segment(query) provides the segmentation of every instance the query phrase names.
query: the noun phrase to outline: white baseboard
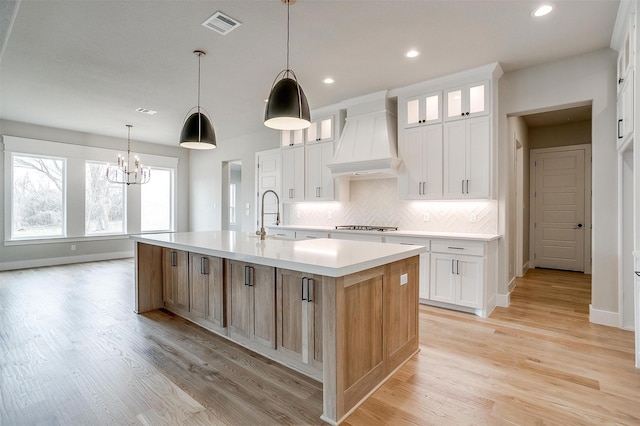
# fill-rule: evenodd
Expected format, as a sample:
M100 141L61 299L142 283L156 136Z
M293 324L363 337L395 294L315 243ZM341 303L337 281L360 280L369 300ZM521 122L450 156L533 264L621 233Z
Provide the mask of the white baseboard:
M620 328L620 318L619 313L615 312L594 309L590 303L589 308L589 318L590 322L597 324L619 328Z
M526 273L530 268L528 260L527 263L526 261L522 268L523 272L523 275L526 274Z
M508 294L497 294L496 297L496 306L501 307L509 307L510 303L510 293L506 293Z
M24 269L49 266L78 263L126 258L133 257L135 252L131 251L126 251L124 252L100 253L101 254L86 255L70 256L54 258L50 258L0 263L0 271L20 269Z

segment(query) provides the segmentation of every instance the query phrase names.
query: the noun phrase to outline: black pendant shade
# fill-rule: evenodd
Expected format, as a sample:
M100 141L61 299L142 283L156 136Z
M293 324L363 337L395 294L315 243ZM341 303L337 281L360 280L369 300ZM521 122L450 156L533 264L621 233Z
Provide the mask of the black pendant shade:
M193 149L212 149L216 148L216 139L214 130L207 116L201 112L195 112L188 117L184 123L180 137L180 145L183 147Z
M264 124L268 127L281 130L295 130L307 128L310 124L310 112L307 99L302 88L295 79L286 76L276 83L271 90L265 110ZM285 74L293 72L289 70L285 70Z
M198 56L198 92L196 112L192 113L184 122L180 137L180 146L186 148L203 150L216 148L216 141L214 129L208 117L201 111L200 102L200 65L201 59L206 53L201 50L195 50L193 53Z
M286 68L279 73L274 80L267 102L265 110L264 124L268 127L279 130L298 130L310 127L310 112L308 102L303 90L299 83L295 74L289 67L290 11L290 6L296 0L281 0L287 7L287 32L286 55Z

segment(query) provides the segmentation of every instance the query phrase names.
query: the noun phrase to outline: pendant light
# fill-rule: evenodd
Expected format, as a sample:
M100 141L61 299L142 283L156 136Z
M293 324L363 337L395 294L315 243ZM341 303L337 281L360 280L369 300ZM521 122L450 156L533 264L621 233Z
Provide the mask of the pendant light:
M191 149L212 149L216 148L216 139L214 130L208 117L201 111L200 100L200 67L201 57L207 54L201 50L195 50L193 53L198 56L198 92L196 112L192 114L185 120L180 137L180 146Z
M144 184L150 181L150 168L142 166L137 156L134 157L133 168L131 167L130 156L130 133L132 125L127 124L128 131L127 144L127 152L126 159L118 153L117 165L109 164L107 165L106 174L107 181L111 183L131 185L132 184Z
M289 53L290 15L289 10L290 6L296 0L282 0L287 6L287 34L286 69L277 74L271 89L265 110L265 114L264 123L267 127L280 130L297 130L306 128L310 126L310 112L308 102L303 90L299 83L295 74L289 67Z

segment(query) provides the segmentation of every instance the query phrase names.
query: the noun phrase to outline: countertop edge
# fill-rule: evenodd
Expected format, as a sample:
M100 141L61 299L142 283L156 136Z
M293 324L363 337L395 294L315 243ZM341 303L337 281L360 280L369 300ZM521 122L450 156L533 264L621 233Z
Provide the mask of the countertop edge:
M387 231L383 232L377 231L364 231L342 230L337 230L333 227L315 226L289 225L269 225L264 228L271 229L295 230L318 231L332 233L339 233L358 234L382 236L395 236L417 238L451 239L462 240L469 240L490 242L501 238L500 234L485 234L463 233L432 232L426 231L413 231L409 230Z
M155 234L145 235L141 235L137 234L128 236L132 241L158 246L228 259L248 262L268 266L293 270L336 278L348 275L416 256L426 252L426 248L423 246L403 247L404 251L374 259L340 267L328 267L315 264L302 263L290 260L276 259L243 253L198 246L176 242L162 241L150 237Z

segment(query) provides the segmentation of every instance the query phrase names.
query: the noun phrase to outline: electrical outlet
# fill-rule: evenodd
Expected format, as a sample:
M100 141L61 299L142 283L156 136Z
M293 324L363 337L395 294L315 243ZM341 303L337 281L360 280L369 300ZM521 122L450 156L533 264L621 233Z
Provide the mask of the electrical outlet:
M430 216L429 212L424 212L423 215L423 221L425 222L429 222L430 220Z
M400 285L404 285L407 284L408 280L408 275L405 273L400 275Z
M475 223L477 221L477 217L475 213L471 213L469 216L469 221L473 223Z
M76 251L76 245L74 244L72 244L70 249L72 250L70 251Z

